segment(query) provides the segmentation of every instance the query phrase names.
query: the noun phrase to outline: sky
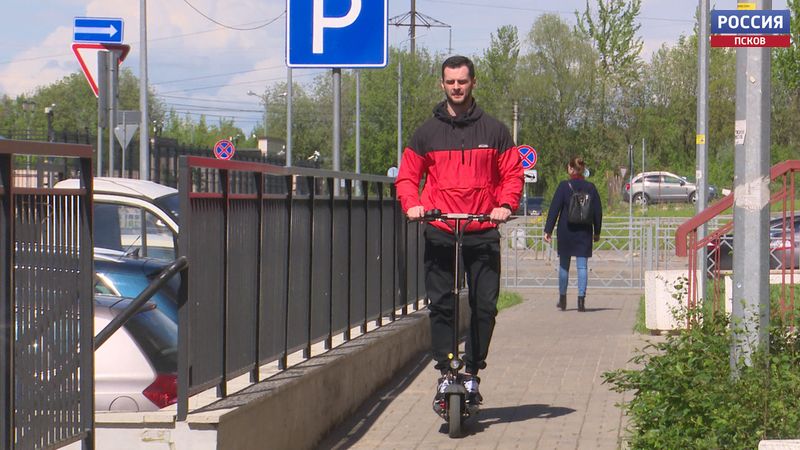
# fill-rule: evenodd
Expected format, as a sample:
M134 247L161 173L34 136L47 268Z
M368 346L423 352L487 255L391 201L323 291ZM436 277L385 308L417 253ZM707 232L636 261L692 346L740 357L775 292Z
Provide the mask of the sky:
M268 87L286 80L285 50L286 0L152 0L147 3L147 47L148 81L165 105L197 118L202 112L212 124L222 116L232 118L247 133L263 121L263 105L260 96L248 96L248 91L263 93ZM47 85L81 69L71 49L74 17L111 17L125 20L124 43L132 47L123 65L140 75L140 0L3 0L0 22L0 95L16 96L33 93L37 87ZM416 0L417 12L445 24L451 28L417 28L417 46L434 51L477 56L489 45L491 35L502 25L515 25L522 40L538 16L547 13L557 14L570 24L575 24L575 11L585 9L587 0ZM642 0L640 18L645 60L661 46L674 44L680 36L691 34L698 0ZM389 46L408 46L408 27L389 26ZM412 0L389 0L389 18L409 12ZM293 69L293 80L300 83L311 80L326 69ZM737 0L712 1L712 8L736 9ZM786 0L773 0L773 9L786 9ZM347 0L323 0L327 2L342 2Z

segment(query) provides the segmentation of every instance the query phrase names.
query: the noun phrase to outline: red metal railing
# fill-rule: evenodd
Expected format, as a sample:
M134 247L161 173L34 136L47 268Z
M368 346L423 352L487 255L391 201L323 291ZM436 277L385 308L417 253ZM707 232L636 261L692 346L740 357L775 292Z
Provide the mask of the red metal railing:
M787 320L794 321L795 291L796 273L800 268L798 264L797 244L799 238L797 228L798 216L796 203L798 186L796 181L800 173L800 160L788 160L775 165L770 170L770 200L771 218L770 257L771 277L780 275L780 289L779 314ZM698 290L697 270L700 265L697 259L699 251L704 248L709 249L707 276L712 284L706 294L711 297L713 310L718 311L725 307L720 304L724 299L724 277L732 268L732 257L726 249L732 249L733 220L728 221L714 231L708 230L705 237L698 239L698 229L733 207L735 192L731 193L680 225L676 232L676 256L688 257L688 281L687 306L691 311L698 306L698 302L703 296ZM779 211L780 215L771 216Z

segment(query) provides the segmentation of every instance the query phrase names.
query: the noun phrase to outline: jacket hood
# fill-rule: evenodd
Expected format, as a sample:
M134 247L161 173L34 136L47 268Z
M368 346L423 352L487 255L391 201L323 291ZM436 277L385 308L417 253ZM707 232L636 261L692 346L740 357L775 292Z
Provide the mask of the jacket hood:
M471 107L465 113L458 116L451 116L447 108L447 102L443 101L435 106L433 112L434 117L441 121L454 126L462 127L470 124L478 120L483 114L482 109L478 107L476 101L473 99Z

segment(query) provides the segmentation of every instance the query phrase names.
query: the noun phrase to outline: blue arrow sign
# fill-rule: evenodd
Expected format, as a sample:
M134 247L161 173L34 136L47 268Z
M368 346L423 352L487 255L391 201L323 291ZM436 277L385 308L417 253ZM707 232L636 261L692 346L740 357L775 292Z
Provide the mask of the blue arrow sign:
M120 18L104 18L74 17L74 42L111 43L121 44L123 40L123 20Z

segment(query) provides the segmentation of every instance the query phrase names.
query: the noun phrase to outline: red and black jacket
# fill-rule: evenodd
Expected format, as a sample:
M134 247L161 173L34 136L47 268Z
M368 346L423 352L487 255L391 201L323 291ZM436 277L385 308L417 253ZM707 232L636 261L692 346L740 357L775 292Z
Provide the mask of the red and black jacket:
M473 101L472 107L464 114L456 117L450 116L445 101L434 108L434 116L426 121L418 128L404 152L396 182L397 194L404 212L414 206L423 206L425 210L438 209L445 213L463 213L488 214L493 209L505 204L515 209L519 202L523 185L523 169L519 155L507 127L481 110ZM466 230L471 232L496 227L491 222L480 223L472 222ZM452 232L445 224L434 222L434 226L448 232ZM423 175L427 175L421 196L418 189Z

